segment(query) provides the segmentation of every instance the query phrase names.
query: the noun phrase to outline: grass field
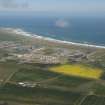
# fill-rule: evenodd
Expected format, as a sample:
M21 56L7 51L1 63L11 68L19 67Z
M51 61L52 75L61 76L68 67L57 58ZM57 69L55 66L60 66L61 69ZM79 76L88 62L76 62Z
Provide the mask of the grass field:
M8 61L6 62L0 62L0 82L3 83L7 81L8 82L16 73L24 68L24 69L28 69L31 68L29 69L35 68L33 66L25 64L19 64L13 61ZM30 74L29 75L30 77Z
M9 101L14 101L26 103L29 105L34 103L34 105L36 104L41 105L39 104L44 105L73 105L74 103L75 102L80 101L84 96L79 93L65 91L55 90L57 89L42 88L38 87L32 88L21 87L14 85L8 84L7 83L3 89L0 89L0 100L3 100L8 102Z
M88 96L81 105L105 105L105 97L96 96L92 95L93 96Z
M67 90L76 88L81 85L82 85L91 81L91 80L78 77L75 77L62 75L62 76L59 77L50 81L48 81L45 83L43 84L45 85L59 88L59 87L63 89L69 89Z
M43 67L40 67L40 68L36 66L32 67L34 68L29 67L31 68L22 68L15 73L10 80L12 82L16 82L14 83L21 82L30 82L34 83L32 82L36 83L35 82L41 85L41 86L45 85L44 86L50 87L48 86L55 88L53 87L58 88L59 88L59 87L63 89L68 88L68 89L71 88L81 85L87 82L89 82L92 80L78 77L68 76L67 76L57 73L50 71L47 70L47 67L45 71L45 67L43 70Z
M31 68L21 68L11 79L11 81L17 82L22 81L20 82L24 81L25 83L25 81L34 82L38 82L43 81L48 79L53 78L59 75L59 74L54 73L46 70L43 70L43 68L41 68L34 66L34 68L29 67Z
M102 84L101 85L101 81L99 85L99 83L93 85L95 86L91 87L93 88L95 94L103 96L105 96L105 87L104 83Z
M58 66L50 68L50 72L51 71L63 74L73 76L81 77L85 78L98 79L100 78L103 72L102 70L97 68L93 68L81 65L60 65L62 66Z
M13 63L9 62L4 62L6 63L0 63L0 81L3 82L8 78L11 76L12 76L13 72L14 74L16 70L17 71L19 67L17 64L12 62Z

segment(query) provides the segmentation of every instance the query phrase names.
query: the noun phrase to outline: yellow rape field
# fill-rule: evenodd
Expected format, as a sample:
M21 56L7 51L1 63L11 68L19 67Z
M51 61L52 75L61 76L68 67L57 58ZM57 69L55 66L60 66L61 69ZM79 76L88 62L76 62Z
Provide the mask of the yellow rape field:
M103 72L102 70L97 68L93 68L81 65L60 65L62 66L58 66L50 68L51 69L49 70L54 72L63 74L72 76L76 76L85 78L98 79L100 78Z

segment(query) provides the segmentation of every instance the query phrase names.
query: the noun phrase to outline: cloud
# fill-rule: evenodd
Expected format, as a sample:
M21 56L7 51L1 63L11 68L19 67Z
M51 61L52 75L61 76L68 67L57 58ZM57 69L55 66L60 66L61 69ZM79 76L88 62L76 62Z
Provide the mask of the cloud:
M21 3L17 2L17 0L0 0L0 8L5 9L20 9L18 8L23 9L21 8L25 9L23 8L28 8L29 6L28 2L25 1Z
M69 22L65 20L57 20L55 23L56 26L61 28L65 28L69 26Z
M50 12L48 11L58 13L64 13L69 15L73 15L88 14L99 14L97 13L105 14L105 1L103 0L79 0L81 1L77 0L0 0L0 11L6 10L7 11L16 11L14 10L19 11L35 11ZM68 24L64 22L64 27L65 26L66 26L65 24ZM61 21L62 25L60 26L63 26L63 21L62 23Z

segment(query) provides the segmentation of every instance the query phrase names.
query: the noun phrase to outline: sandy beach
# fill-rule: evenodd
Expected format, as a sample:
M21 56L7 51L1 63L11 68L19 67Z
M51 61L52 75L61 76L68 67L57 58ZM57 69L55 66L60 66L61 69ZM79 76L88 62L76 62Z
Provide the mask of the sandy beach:
M105 49L105 46L101 46L89 44L79 43L72 42L59 40L47 37L45 37L38 35L29 33L24 31L25 30L20 29L16 28L18 29L10 28L2 28L0 29L5 30L15 34L20 35L26 36L32 38L42 41L44 41L56 44L59 44L68 45L66 46L71 45L84 47L97 48L101 49Z

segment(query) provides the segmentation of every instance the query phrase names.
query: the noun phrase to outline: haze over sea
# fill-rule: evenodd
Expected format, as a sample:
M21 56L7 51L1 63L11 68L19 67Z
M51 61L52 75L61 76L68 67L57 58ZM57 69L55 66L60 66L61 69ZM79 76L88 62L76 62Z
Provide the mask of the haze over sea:
M75 17L70 17L66 18L62 17L58 16L60 17L40 16L37 16L31 15L27 17L28 16L10 16L0 15L0 27L17 28L23 29L25 31L42 36L52 38L58 39L59 40L63 40L75 42L85 43L99 45L104 45L105 47L105 18L101 17L79 17L73 16Z

